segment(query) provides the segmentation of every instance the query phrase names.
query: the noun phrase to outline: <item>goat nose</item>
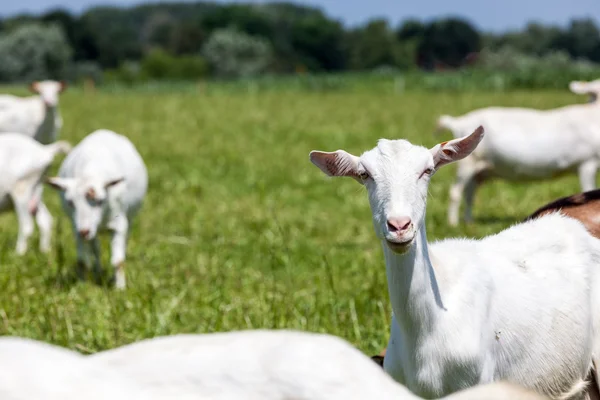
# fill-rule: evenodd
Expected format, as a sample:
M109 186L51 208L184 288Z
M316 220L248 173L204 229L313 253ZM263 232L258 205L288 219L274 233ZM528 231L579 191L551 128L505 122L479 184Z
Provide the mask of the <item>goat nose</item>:
M79 231L79 235L83 238L85 239L86 238L89 236L90 230L88 229L82 229L80 230Z
M410 217L404 216L405 217L392 218L388 218L387 223L388 229L392 232L400 233L407 230L410 226L411 225L411 221Z

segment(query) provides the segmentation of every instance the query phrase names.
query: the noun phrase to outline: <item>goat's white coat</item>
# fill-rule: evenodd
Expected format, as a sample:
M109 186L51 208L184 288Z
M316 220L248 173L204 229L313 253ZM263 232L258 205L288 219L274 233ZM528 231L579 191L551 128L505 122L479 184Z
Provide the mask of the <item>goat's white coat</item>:
M13 337L1 337L0 342L0 399L5 400L77 400L81 399L92 400L153 400L145 389L135 385L131 385L116 373L100 366L87 362L87 358L79 353L56 346L28 339Z
M60 131L62 127L62 119L59 112L58 104L59 93L65 88L64 83L53 81L43 81L39 82L35 82L31 85L33 90L40 95L25 97L20 97L12 95L0 95L0 133L7 132L18 132L33 138L41 143L46 144L52 143L57 140Z
M315 334L287 331L266 331L259 330L200 335L180 335L150 339L90 356L91 361L127 377L132 381L150 388L153 393L166 398L180 398L195 392L199 398L222 399L314 399L367 399L371 398L392 399L409 392L396 384L374 363L345 341L328 335Z
M479 240L454 239L428 244L425 227L425 212L430 169L464 157L475 148L470 142L482 140L474 135L441 144L429 150L402 140L380 140L377 147L357 157L341 151L333 153L311 152L311 160L328 175L361 177L367 188L376 232L384 247L389 292L393 311L391 334L383 366L397 381L424 398L436 398L473 385L504 380L538 390L555 398L581 398L582 383L591 367L592 357L598 356L600 316L596 311L600 303L598 265L600 261L600 241L589 234L579 221L554 214L512 227L498 234ZM392 232L385 223L390 217L408 216L413 222L411 227L399 233Z
M582 191L588 191L596 188L596 173L600 163L600 101L586 104L578 104L547 110L511 107L490 107L479 109L457 117L442 115L438 121L439 127L449 129L455 138L465 137L481 124L486 129L486 137L472 154L458 163L456 180L450 189L450 202L448 212L448 221L450 225L457 225L459 221L459 209L464 193L465 201L465 219L469 222L472 218L472 206L477 186L487 179L500 178L512 181L527 181L549 179L563 173L578 172ZM576 93L596 95L600 88L600 83L572 82L571 87Z
M237 399L260 400L313 400L392 399L415 400L419 398L393 380L368 358L344 340L330 335L290 331L255 330L201 335L180 335L151 339L89 356L91 361L117 373L131 382L147 388L156 396L162 398L186 398L193 394L198 398L209 398L213 400ZM485 398L514 399L517 392L523 400L541 398L520 388L503 384L485 388L477 388L476 392L456 394L456 400L474 399L483 394Z
M4 400L25 400L34 399L57 400L95 399L128 400L138 399L149 400L239 400L365 400L370 399L419 400L419 398L394 381L369 359L342 339L326 335L281 331L246 331L205 335L181 335L151 339L134 344L88 356L33 340L13 337L0 337L0 397ZM548 400L541 396L505 382L471 389L451 396L446 400Z
M111 265L116 268L115 283L117 288L122 289L126 287L124 265L128 232L133 218L140 209L147 190L148 178L146 167L140 155L133 144L126 137L108 130L98 130L88 135L70 152L61 165L58 178L51 178L47 181L61 191L62 204L65 211L71 219L73 231L76 240L78 261L80 265L90 267L90 252L94 257L94 272L99 275L101 270L99 242L97 236L99 230L105 228L112 232L111 247ZM85 238L79 234L83 231L88 232Z
M45 173L58 153L65 153L70 150L70 146L67 142L61 141L48 145L43 145L30 138L19 133L5 133L0 136L0 212L14 208L19 222L19 231L16 248L17 254L24 254L27 249L27 242L34 229L34 216L40 232L40 251L49 252L52 232L52 217L42 199L43 185L42 180Z

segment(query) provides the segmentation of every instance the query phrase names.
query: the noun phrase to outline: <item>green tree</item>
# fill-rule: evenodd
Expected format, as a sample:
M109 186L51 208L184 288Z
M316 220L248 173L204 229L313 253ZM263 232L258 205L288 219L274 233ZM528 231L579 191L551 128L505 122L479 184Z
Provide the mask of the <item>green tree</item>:
M92 35L89 29L82 20L75 17L67 11L63 9L56 9L46 13L40 17L41 21L48 23L54 23L60 25L65 33L70 45L73 50L73 56L75 60L94 60L98 58L98 50Z
M344 33L342 26L337 22L329 20L321 15L310 15L293 22L290 31L290 43L298 61L309 69L315 71L334 71L343 69L346 63L343 45Z
M435 21L429 24L425 29L423 33L423 38L419 45L418 50L419 56L424 66L432 68L436 63L441 63L448 66L455 67L461 66L465 61L468 54L479 51L481 47L481 39L479 34L473 26L464 20L456 18L449 18Z
M165 49L169 48L171 43L172 38L178 22L168 13L163 11L158 11L151 14L142 27L141 35L141 39L147 49L151 49L158 47Z
M69 65L71 61L72 52L64 33L58 25L25 24L10 32L0 35L0 80L5 82L18 81L29 81L39 79L61 79L67 75Z
M205 61L200 56L182 56L178 57L171 55L162 49L156 48L149 52L142 61L140 66L143 77L149 79L159 79L182 80L197 79L205 76L208 68Z
M387 21L382 19L377 19L369 22L363 27L357 29L350 34L350 39L351 45L350 50L350 64L353 69L362 70L375 68L381 66L397 66L403 63L400 59L400 45L396 38L396 36L389 27Z
M214 72L217 76L233 78L255 76L265 71L270 63L272 55L272 50L269 42L258 37L254 37L233 29L215 30L201 51Z
M414 19L407 19L400 25L396 31L396 36L400 41L415 40L419 41L423 38L425 30L425 25L421 21Z
M184 21L184 22L177 24L171 33L170 41L168 48L171 53L178 55L190 54L197 53L204 43L206 39L206 35L199 22L189 21Z
M598 50L600 50L600 31L593 20L588 18L571 21L570 25L565 34L560 41L560 46L572 56L578 58L586 58L595 61L600 62L600 54L598 54Z
M128 60L139 60L144 53L143 48L144 43L141 39L141 32L144 19L137 20L131 10L125 10L114 7L102 7L92 9L86 12L81 18L81 22L92 35L93 42L97 50L97 60L104 68L109 67L115 67Z
M547 26L537 23L529 23L523 31L515 32L510 32L499 35L487 35L484 40L485 44L493 50L499 50L502 48L508 47L520 52L539 56L543 55L557 48L557 43L563 33L558 27L551 26Z

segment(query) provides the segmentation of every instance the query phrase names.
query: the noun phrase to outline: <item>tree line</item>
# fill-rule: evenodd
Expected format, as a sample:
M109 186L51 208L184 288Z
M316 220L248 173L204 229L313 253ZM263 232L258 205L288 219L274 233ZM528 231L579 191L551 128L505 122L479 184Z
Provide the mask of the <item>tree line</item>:
M78 16L60 8L41 15L20 15L0 20L0 81L11 81L35 78L41 75L77 77L105 73L114 77L145 75L150 78L180 79L193 78L210 74L227 77L251 76L263 73L279 74L309 72L366 71L377 69L409 70L418 68L428 70L451 69L482 61L497 68L507 68L546 59L589 65L600 62L600 29L593 19L577 19L562 27L530 23L523 30L496 34L480 32L469 21L459 18L447 18L426 22L410 19L393 27L384 19L370 20L361 26L349 28L317 8L289 3L249 4L220 4L209 2L148 4L130 8L108 7L94 7Z

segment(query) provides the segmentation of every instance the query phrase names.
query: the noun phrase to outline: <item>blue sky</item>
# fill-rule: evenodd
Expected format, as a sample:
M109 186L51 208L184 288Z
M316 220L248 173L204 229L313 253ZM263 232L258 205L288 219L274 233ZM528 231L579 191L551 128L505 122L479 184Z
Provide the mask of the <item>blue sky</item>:
M498 31L522 28L527 21L535 20L546 23L565 25L571 18L590 16L600 23L600 0L594 0L397 0L304 0L296 2L314 5L322 8L329 15L341 20L348 25L355 25L374 17L383 17L394 23L412 17L425 20L439 16L456 15L465 17L482 29L488 31ZM0 15L4 16L22 12L37 13L60 6L79 13L92 5L106 4L119 5L132 5L142 2L138 0L0 0ZM265 0L247 0L243 2L263 3Z

